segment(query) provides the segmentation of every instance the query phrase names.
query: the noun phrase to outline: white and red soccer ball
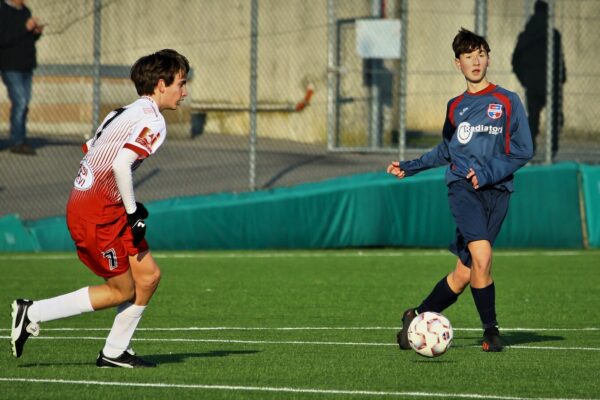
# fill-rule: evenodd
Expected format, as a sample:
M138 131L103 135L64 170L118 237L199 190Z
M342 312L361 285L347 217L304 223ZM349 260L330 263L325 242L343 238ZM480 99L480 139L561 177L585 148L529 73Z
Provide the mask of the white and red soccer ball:
M426 357L436 357L445 353L450 346L453 338L453 329L449 320L441 314L433 312L425 312L416 316L409 325L408 332L408 339L411 347L419 354Z

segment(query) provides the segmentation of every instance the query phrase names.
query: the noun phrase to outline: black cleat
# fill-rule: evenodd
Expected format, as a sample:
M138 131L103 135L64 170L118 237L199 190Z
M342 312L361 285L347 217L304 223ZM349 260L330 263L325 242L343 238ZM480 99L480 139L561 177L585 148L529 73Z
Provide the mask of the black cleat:
M13 355L18 358L22 356L24 345L30 335L38 336L39 332L39 326L36 322L31 322L26 314L29 308L33 303L32 301L23 299L18 299L12 302L12 318L11 341Z
M110 358L104 355L101 350L96 361L96 366L103 368L117 367L118 368L149 368L158 366L154 363L146 361L136 355L132 354L128 351L123 352L119 357L115 358Z
M497 327L493 327L485 329L483 337L482 346L482 350L485 352L500 352L504 349L504 345L501 340L499 331Z
M397 342L401 350L407 350L411 348L408 338L408 330L409 326L412 321L417 315L416 310L414 309L408 309L403 313L402 320L403 326L401 330L397 334Z

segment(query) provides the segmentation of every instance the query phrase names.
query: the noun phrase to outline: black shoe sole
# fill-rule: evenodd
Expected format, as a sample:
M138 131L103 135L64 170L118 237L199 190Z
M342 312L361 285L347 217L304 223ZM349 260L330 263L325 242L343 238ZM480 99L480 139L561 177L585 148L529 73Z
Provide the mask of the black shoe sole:
M397 334L397 342L401 350L410 350L411 348L408 338L408 329L412 321L416 316L414 309L409 309L404 312L402 318L403 328Z
M100 353L96 361L96 366L102 368L153 368L157 366L156 364L144 360L128 352L124 352L120 357L114 359L104 356L103 353Z

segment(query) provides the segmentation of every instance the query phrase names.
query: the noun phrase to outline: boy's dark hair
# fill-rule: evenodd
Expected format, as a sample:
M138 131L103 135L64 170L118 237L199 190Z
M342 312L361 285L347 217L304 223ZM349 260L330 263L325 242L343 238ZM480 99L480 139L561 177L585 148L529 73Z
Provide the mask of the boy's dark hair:
M177 74L181 72L185 78L188 74L190 67L187 59L176 51L171 49L164 49L157 52L142 57L135 62L130 71L130 77L135 85L138 95L152 95L156 86L161 78L163 79L167 87L172 84Z
M461 27L458 34L455 37L453 41L452 46L456 58L459 58L460 54L469 53L481 48L482 48L488 53L490 52L490 48L485 38L474 33L466 29Z

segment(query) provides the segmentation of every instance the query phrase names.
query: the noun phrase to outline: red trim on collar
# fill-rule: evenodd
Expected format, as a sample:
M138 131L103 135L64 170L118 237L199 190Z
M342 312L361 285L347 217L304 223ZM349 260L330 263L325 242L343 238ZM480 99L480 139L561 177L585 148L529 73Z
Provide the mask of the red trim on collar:
M466 91L465 93L469 95L475 95L475 96L487 94L493 91L493 90L498 86L491 83L487 86L487 87L477 92L472 92Z

